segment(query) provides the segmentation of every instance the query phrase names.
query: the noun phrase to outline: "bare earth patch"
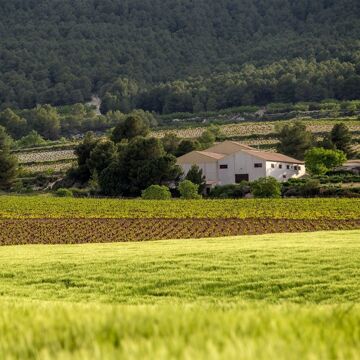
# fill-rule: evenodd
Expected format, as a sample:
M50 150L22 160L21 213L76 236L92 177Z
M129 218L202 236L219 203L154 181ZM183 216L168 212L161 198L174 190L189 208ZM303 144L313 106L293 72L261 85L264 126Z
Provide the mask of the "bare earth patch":
M329 230L343 230L360 229L360 219L338 220L330 219L312 220L306 219L302 220L290 219L238 219L234 218L224 219L207 219L203 218L191 219L177 219L151 218L133 219L12 219L0 220L0 245L41 244L64 244L87 243L122 242L173 239L184 239L258 234L302 232Z

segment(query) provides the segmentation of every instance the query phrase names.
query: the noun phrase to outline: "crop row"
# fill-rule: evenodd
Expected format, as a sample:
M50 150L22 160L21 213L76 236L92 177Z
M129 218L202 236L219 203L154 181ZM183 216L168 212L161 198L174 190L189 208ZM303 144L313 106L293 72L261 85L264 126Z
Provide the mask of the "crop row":
M40 163L36 164L26 165L23 167L27 172L32 173L37 173L50 171L59 172L63 172L67 170L73 165L73 161L68 161L70 162L66 162Z
M281 126L292 122L290 121L275 121L273 122L249 122L234 124L222 125L220 128L221 134L227 137L236 136L246 136L255 134L262 135L270 134L276 132L277 126ZM206 129L206 127L197 127L195 128L164 130L154 132L153 135L158 137L162 137L167 133L172 133L184 138L195 138L200 136ZM307 127L307 129L314 133L330 132L336 121L328 121L320 120L318 121L313 120L309 121L302 121ZM360 131L360 121L346 121L347 125L352 132L356 132Z
M67 160L71 160L76 159L76 156L73 149L70 150L46 151L45 151L25 153L18 153L17 156L19 163L23 164L32 163L41 163L53 161Z
M346 219L360 219L360 199L315 198L311 199L244 199L234 200L230 199L216 200L173 200L159 201L108 199L82 199L28 196L24 197L14 196L0 196L0 218L4 219L19 218L213 218L237 218L241 219L256 218L289 219L308 219L312 220L323 219L339 220Z
M254 234L301 232L324 230L347 230L360 228L360 219L354 220L297 220L275 219L154 219L18 219L14 220L0 220L0 245L41 244L101 243L106 242L124 242L169 239L183 239L230 236Z

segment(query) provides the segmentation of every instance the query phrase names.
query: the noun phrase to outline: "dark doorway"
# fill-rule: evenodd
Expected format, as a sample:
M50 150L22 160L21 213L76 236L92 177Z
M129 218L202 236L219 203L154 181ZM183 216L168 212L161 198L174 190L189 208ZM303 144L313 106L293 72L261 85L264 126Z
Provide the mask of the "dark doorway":
M235 174L235 182L237 183L241 183L243 181L249 181L249 174Z

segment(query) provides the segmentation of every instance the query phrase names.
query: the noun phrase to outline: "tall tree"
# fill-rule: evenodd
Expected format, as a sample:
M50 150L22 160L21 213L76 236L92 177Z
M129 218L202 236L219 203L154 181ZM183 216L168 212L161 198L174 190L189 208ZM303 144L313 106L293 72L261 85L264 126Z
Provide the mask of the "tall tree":
M166 154L159 139L151 138L135 137L127 144L122 144L119 152L119 156L102 172L99 178L99 182L102 192L107 195L116 196L140 196L142 191L152 185L163 185L177 180L180 176L181 170L176 164L176 159L173 155Z
M16 178L17 170L17 162L16 158L10 152L10 147L11 139L6 132L4 127L0 127L0 190L9 190L13 184Z
M306 126L299 122L297 122L293 125L286 125L279 131L277 136L279 140L279 143L277 147L277 150L282 153L300 160L304 159L305 152L313 146L314 142L314 137L311 132L306 130Z
M0 113L0 126L2 126L6 128L6 130L9 134L11 136L15 139L18 139L25 135L27 131L27 121L19 116L14 112L11 109L7 108L7 109Z
M186 179L199 186L199 194L203 193L204 190L206 185L206 178L201 168L198 167L200 166L194 165L193 164L189 171L186 175Z
M351 157L354 153L353 149L352 148L352 137L351 132L350 132L348 127L343 123L338 123L340 124L335 124L331 132L331 141L334 146L335 149L343 151L347 156L347 157Z
M138 136L146 136L149 132L149 125L148 121L138 114L134 114L126 117L126 119L118 124L113 131L112 135L112 139L115 143L119 143L123 140L128 139L126 140L132 139Z

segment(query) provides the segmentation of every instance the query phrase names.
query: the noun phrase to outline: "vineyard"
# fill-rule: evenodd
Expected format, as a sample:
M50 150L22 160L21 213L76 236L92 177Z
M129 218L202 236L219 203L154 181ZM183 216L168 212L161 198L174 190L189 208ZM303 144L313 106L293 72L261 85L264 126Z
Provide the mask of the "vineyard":
M285 121L259 122L247 122L223 125L220 126L220 132L224 137L264 135L272 134L276 133L276 128L293 123L293 120L287 120ZM301 120L306 125L307 129L315 134L319 134L331 131L332 127L338 122L344 122L348 127L350 131L356 133L360 132L360 121L352 120L339 120ZM200 136L206 129L206 127L197 127L193 128L175 129L157 131L152 134L157 137L162 137L168 133L172 133L182 138L195 138Z
M293 199L201 200L187 201L177 200L163 201L53 198L49 197L0 197L0 245L39 243L49 244L64 243L122 242L164 239L175 239L232 236L250 234L283 233L341 229L346 230L360 228L360 199Z
M22 153L17 154L18 160L20 164L38 163L53 162L64 160L72 160L76 159L76 157L73 150L55 150L53 151L46 151Z

